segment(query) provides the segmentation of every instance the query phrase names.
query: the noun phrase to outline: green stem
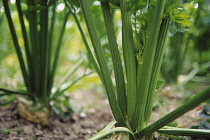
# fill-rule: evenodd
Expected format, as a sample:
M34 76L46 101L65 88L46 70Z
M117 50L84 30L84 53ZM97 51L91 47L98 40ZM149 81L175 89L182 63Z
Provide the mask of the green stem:
M33 75L33 69L31 61L32 63L32 61L30 49L28 39L27 33L24 21L23 14L20 2L20 0L17 0L16 3L17 8L19 16L20 23L21 25L22 33L24 41L26 55L29 74L30 82L29 84L32 84L33 79L31 79L31 75ZM31 88L28 89L32 90ZM28 91L31 92L33 91Z
M145 116L145 120L146 124L149 122L151 115L154 101L155 93L156 86L159 75L160 69L162 62L163 57L165 48L164 44L167 36L170 20L168 19L163 19L161 25L159 36L158 40L157 47L155 54L153 68L152 74L150 82L150 86L148 94L146 106L144 116Z
M38 35L39 37L37 26L38 28L37 16L37 12L32 10L27 9L29 25L30 33L30 41L31 51L32 59L31 63L32 67L32 74L30 75L33 83L32 84L32 89L34 93L40 93L40 89L41 90L39 86L40 81L39 78L39 70L41 66L40 65L40 61L39 44L39 40ZM31 6L35 6L35 4L33 0L28 0L28 7Z
M159 33L161 20L165 5L166 0L157 0L156 3L152 18L152 20L149 26L149 30L148 37L143 55L143 63L140 78L140 80L137 91L138 91L137 97L136 100L136 105L135 110L132 121L132 126L133 130L141 130L144 126L144 122L145 118L144 117L145 109L147 101L148 94L149 88L151 78L154 59L157 43L158 35Z
M73 15L76 22L82 37L84 44L85 42L85 46L86 48L88 53L88 57L90 60L90 61L93 65L96 70L97 74L98 72L99 77L101 77L101 72L99 67L98 64L97 64L92 52L91 51L90 46L89 46L83 30L82 29L82 28L78 19L76 15L74 13Z
M88 53L88 57L90 60L90 61L93 65L96 70L97 74L98 72L99 77L101 77L101 72L99 67L93 55L89 45L88 44L88 43L83 30L79 21L76 15L74 13L73 15L75 20L77 24L78 28L80 32L84 43Z
M151 134L156 131L157 131L164 126L176 119L185 113L192 109L196 107L201 103L209 99L210 97L210 87L208 87L208 88L199 93L189 100L183 105L173 111L165 116L161 118L155 122L143 129L142 130L135 133L136 138L143 138L141 137L149 135Z
M159 133L171 135L178 136L185 136L196 137L209 138L210 136L210 130L204 129L193 129L179 128L166 126L164 127L163 128L158 130Z
M76 71L79 67L80 66L83 64L84 60L82 59L80 59L71 69L63 78L59 84L58 87L59 87L63 84L67 82L67 81L73 74L73 73L77 72Z
M48 40L47 41L48 33L48 8L47 8L40 11L40 33L40 48L41 60L40 65L41 65L39 73L40 79L40 87L42 90L40 91L39 98L43 99L43 103L48 103L49 99L48 86L48 68L50 65L46 62L48 62L49 54L50 56L48 49L49 51ZM45 0L43 4L43 6L46 6L47 2L46 0Z
M123 69L121 61L120 56L118 49L118 47L115 35L114 27L112 19L112 16L110 11L110 7L108 3L106 2L101 2L101 5L104 18L106 26L109 43L112 57L112 61L114 69L115 78L117 91L117 97L119 104L121 110L124 116L126 116L127 109L126 96L125 85L124 80Z
M51 101L56 99L57 97L62 95L64 92L65 91L73 86L79 81L85 77L88 76L94 72L90 72L88 73L83 75L76 79L71 83L64 86L66 87L62 88L61 89L62 84L60 87L59 86L57 90L51 99Z
M108 97L109 102L114 116L116 120L120 125L125 126L124 116L123 116L119 106L118 102L116 98L115 91L109 72L108 66L105 59L105 56L98 37L97 34L96 28L94 24L92 16L90 10L89 5L89 1L87 0L80 0L81 6L86 23L90 36L94 49L96 54L96 58L98 62L101 72L102 80L106 90Z
M53 46L54 42L53 37L54 31L55 21L56 17L55 19L56 15L56 5L57 7L56 3L56 1L52 8L52 16L50 26L48 40L48 46L49 50L48 50L50 55L48 57L48 63L50 66L48 68L48 74L50 74L51 67L52 65L51 66L52 61L51 63L52 57L52 49L54 45Z
M73 7L71 2L69 1L71 5L71 8L69 5L67 1L66 0L63 2L65 2L72 14L74 18L74 19L76 22L78 28L82 37L84 43L87 50L88 58L89 60L93 65L97 73L102 80L101 76L101 72L99 67L97 63L91 50L86 38L85 34L83 30L80 22L78 18L76 13L76 9L73 8L75 7Z
M126 87L127 94L127 110L129 122L131 121L134 112L136 101L136 78L136 62L134 48L133 34L132 30L131 17L131 12L127 9L129 8L129 4L127 0L120 0L120 4L122 19L122 38L123 54L125 66L126 75L127 83L127 89Z
M47 89L51 89L53 85L54 77L55 79L55 74L57 67L60 53L62 41L65 30L66 24L68 20L68 18L70 14L70 12L68 12L65 17L63 21L63 23L60 34L58 42L56 48L55 52L54 61L51 72L50 71L49 84L49 88Z
M34 95L26 92L21 92L13 91L6 89L0 88L0 91L5 92L3 93L7 93L4 95L8 94L6 95L10 94L14 94L26 96L33 98L31 99L35 101L35 99ZM2 94L1 93L1 95L2 95Z
M3 0L3 4L4 4L5 11L9 26L13 41L14 45L18 58L20 66L24 81L25 85L26 85L27 91L31 91L31 86L29 80L28 74L26 69L23 57L21 51L18 41L18 39L15 29L11 16L8 4L8 1L7 0Z

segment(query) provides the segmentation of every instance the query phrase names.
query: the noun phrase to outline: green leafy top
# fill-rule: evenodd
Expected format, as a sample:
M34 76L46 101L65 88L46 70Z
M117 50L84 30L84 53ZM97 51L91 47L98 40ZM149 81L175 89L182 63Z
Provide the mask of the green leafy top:
M132 6L133 3L134 7L130 9L133 14L133 27L135 46L136 54L139 64L142 63L142 56L144 48L145 47L149 29L149 23L151 22L151 18L154 8L155 4L157 0L141 0L138 2L142 4L137 4L137 6L134 5L134 0L130 0ZM186 31L193 21L191 20L191 16L189 15L187 10L185 10L186 5L181 5L179 0L170 0L172 1L167 1L162 19L170 19L171 21L170 28L170 32L173 34L177 32L182 32Z
M166 8L164 13L164 17L162 18L168 18L172 21L180 25L181 26L190 26L192 23L191 19L190 21L190 16L186 10L185 11L184 6L179 4L177 0L173 0L172 4L171 5L171 1L166 4Z

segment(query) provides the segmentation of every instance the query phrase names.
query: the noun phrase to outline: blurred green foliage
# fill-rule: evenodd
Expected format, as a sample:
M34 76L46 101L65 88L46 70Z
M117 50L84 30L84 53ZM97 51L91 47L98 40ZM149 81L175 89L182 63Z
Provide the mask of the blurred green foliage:
M3 6L1 1L0 3L0 27L1 35L3 36L0 40L0 63L0 87L6 88L10 90L25 90L25 87L18 62L18 60L13 44L12 38L8 33L10 33ZM62 42L62 46L61 53L58 63L58 68L56 74L54 85L58 85L64 76L69 70L72 67L82 58L87 59L84 45L81 35L73 16L71 13L66 24L64 35ZM50 40L50 42L54 51L59 40L59 33L62 27L61 21L64 19L68 11L66 6L63 0L57 2L56 9L56 13L54 25L55 26L54 31L53 40ZM65 94L54 99L51 103L52 107L56 113L60 115L63 119L72 112L72 107L70 103L70 95L63 92L59 94ZM24 57L24 60L27 61L24 50L24 38L22 37L21 28L19 22L17 10L15 4L15 3L9 1L12 18L15 25L15 29L17 33L18 39L19 44ZM94 82L95 83L85 87L88 89L96 89L95 86L101 84L99 79L96 75L87 77L86 81L84 80L68 89L67 90L72 92L72 91L81 87L85 88L84 83ZM28 1L23 1L21 4L24 10L23 11L25 15L23 20L28 20L28 15L27 10L39 10L47 7L40 6L42 5L41 1L35 1L36 6L32 6L27 9L27 5ZM86 71L90 71L92 70L87 68L90 63L86 59L86 62L82 64L84 70L80 69L72 75L71 80L72 81L85 74ZM3 93L0 93L1 96L0 101L3 105L10 102L18 96L10 95L9 96ZM81 20L81 24L83 24L79 8L76 14L79 20ZM47 6L51 6L56 1L53 0L49 1ZM49 11L49 20L51 20L53 15L52 11ZM26 27L29 28L29 23L26 21ZM73 1L73 6L75 3L77 7L77 1ZM78 86L82 84L84 86Z
M209 37L210 31L210 15L209 17L210 9L209 11L210 3L208 0L201 1L193 1L189 3L184 3L187 2L182 0L183 6L179 8L185 8L186 12L188 12L191 17L188 17L190 21L193 21L189 27L185 29L177 30L174 31L172 24L169 34L169 38L166 43L167 47L162 66L161 71L162 76L166 83L174 83L179 84L185 81L188 81L194 78L194 76L205 76L209 77L209 66L202 68L202 64L210 62L210 45L209 41L210 35ZM200 69L192 75L193 70L198 69L196 68ZM188 15L184 14L182 17L186 17ZM179 76L184 75L186 76Z

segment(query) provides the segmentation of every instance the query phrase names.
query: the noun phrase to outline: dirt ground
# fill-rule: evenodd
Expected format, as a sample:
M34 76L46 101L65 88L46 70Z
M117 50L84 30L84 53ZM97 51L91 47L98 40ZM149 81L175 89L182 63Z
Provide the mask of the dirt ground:
M95 96L90 93L86 93L86 96L83 96L81 91L78 91L71 95L72 104L74 104L75 108L84 108L82 112L75 112L64 120L61 120L56 114L52 115L47 126L42 126L38 124L31 123L24 120L20 117L16 109L17 103L14 103L10 106L5 108L1 107L0 110L0 129L1 131L0 136L0 140L84 140L88 138L106 125L111 121L113 121L113 119L109 108L107 99L103 97ZM7 135L6 129L11 130ZM17 131L21 129L23 131ZM2 133L3 130L6 133Z
M0 140L85 140L95 133L100 129L106 125L111 121L113 121L113 119L106 97L96 96L89 92L85 92L85 97L83 91L79 91L74 92L71 96L72 104L77 108L84 108L82 112L75 112L65 120L61 120L57 115L52 115L47 126L42 126L38 124L27 122L20 117L17 111L16 107L17 103L14 103L10 106L5 108L1 107L0 110L0 129L1 131L0 136ZM187 113L182 117L176 120L180 126L188 128L193 125L197 125L200 121L200 117L198 117L198 113L202 110L202 105ZM158 108L154 110L152 117L151 122L155 121L166 113L176 108L179 104L179 97L170 97L170 106L166 105L163 105L164 110ZM9 128L10 132L7 131Z

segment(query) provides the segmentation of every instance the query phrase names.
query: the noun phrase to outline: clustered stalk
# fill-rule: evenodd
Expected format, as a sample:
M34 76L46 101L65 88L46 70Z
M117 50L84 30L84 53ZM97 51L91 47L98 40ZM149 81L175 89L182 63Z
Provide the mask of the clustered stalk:
M115 79L117 94L117 99L119 103L120 108L124 116L126 116L127 112L127 104L125 87L124 78L123 69L121 61L120 54L118 49L118 45L116 40L114 26L112 19L112 16L110 11L110 7L108 3L106 2L101 2L102 11L104 16L104 20L106 25L108 40L110 45L110 49L112 57L112 61L114 69Z
M116 120L119 121L119 116L123 115L122 118L127 122L134 132L143 128L144 119L144 115L139 114L144 114L145 110L144 111L145 106L151 102L149 98L152 98L148 92L150 87L150 78L151 79L153 64L157 43L162 15L164 8L165 1L158 1L155 11L159 11L154 13L152 23L150 24L150 28L149 35L144 55L144 62L142 67L138 67L137 59L135 57L133 35L131 20L131 13L132 12L128 11L129 5L125 0L120 0L120 6L122 18L122 33L123 55L124 61L121 60L116 40L114 28L113 23L109 5L106 1L101 3L104 19L106 27L110 49L112 56L112 60L113 64L116 83L116 94L113 88L113 84L111 80L110 76L107 75L102 77L102 80L105 85L110 103L113 112ZM101 68L101 72L107 74L108 72L107 65L105 61L105 57L98 38L91 15L88 4L87 0L80 0L81 4L87 25L96 55L97 60ZM139 68L138 71L143 71L138 73L139 74L141 79L137 88L137 81L136 77L139 77L137 74L137 68ZM126 79L124 79L123 69L122 66L122 62L124 62L125 68ZM163 48L164 39L162 39L159 45ZM155 82L151 84L153 87L155 83L156 85L157 78L154 78ZM167 30L167 26L163 36L165 37ZM150 102L147 104L147 97ZM163 53L159 53L161 58ZM161 64L157 63L154 63L158 66ZM156 76L158 71L153 74ZM115 107L116 109L118 113L115 112ZM154 89L152 89L152 90L154 93ZM115 101L115 103L112 102Z
M109 74L108 65L107 65L104 53L101 47L101 45L97 34L95 25L93 21L89 6L89 4L87 0L80 0L81 5L87 26L90 36L93 46L96 56L101 73L101 75L102 81L108 94L107 94L112 111L115 118L118 122L121 125L126 126L125 124L126 122L118 103L117 100L113 83Z
M14 22L12 19L9 6L8 4L8 0L3 0L4 7L13 41L16 52L20 66L26 88L26 92L18 92L0 88L0 92L1 91L8 94L17 94L26 95L32 99L34 106L38 104L50 108L50 101L54 99L64 91L73 85L78 81L91 73L91 72L83 75L65 86L65 89L61 88L78 68L78 67L82 65L84 61L80 61L78 65L75 66L70 74L68 73L64 80L65 82L62 82L62 84L58 85L57 90L55 96L51 96L54 83L55 76L58 65L59 57L62 44L62 41L68 19L71 13L71 9L64 10L65 17L62 21L62 25L59 29L58 33L54 33L55 27L57 31L57 27L55 25L56 13L56 7L58 3L54 2L52 8L48 4L48 0L45 0L41 2L30 0L27 1L27 8L26 12L23 12L20 0L16 0L16 5L21 28L24 45L25 57L23 54L20 45L18 41L18 37L16 32ZM26 19L24 13L27 13L28 26L25 25ZM51 12L53 17L49 20L49 12ZM54 38L58 35L58 41ZM57 42L53 41L56 40Z
M167 37L170 21L170 19L163 19L163 13L165 8L166 0L157 0L151 16L151 20L148 24L148 32L147 32L141 61L138 61L135 50L137 47L134 41L134 36L136 32L132 30L132 16L137 16L129 10L130 3L126 0L121 0L116 5L120 7L122 23L122 40L123 60L121 60L120 53L116 39L113 20L112 19L113 16L108 2L101 2L101 6L103 14L111 55L114 70L115 84L112 81L107 67L106 59L97 34L96 28L93 21L88 0L80 0L81 6L90 37L91 39L101 75L101 79L105 87L113 114L118 124L115 126L121 126L129 128L135 135L136 139L141 139L145 136L151 135L155 131L166 125L205 100L205 98L209 98L209 88L196 96L188 102L151 125L147 126L151 116L156 86L158 79L161 65L165 48L164 44ZM100 132L97 136L104 135ZM110 130L105 133L110 133L112 129ZM193 105L196 100L198 102ZM129 139L133 139L132 135ZM116 4L114 1L112 4ZM114 84L116 88L113 88Z
M137 96L136 94L137 90L136 86L136 62L134 50L134 46L132 29L131 18L131 13L132 12L128 11L129 7L129 4L127 0L120 0L120 6L122 18L122 44L124 61L126 77L127 85L126 91L127 93L127 109L128 121L130 122L132 118L134 111L136 102L135 100Z

